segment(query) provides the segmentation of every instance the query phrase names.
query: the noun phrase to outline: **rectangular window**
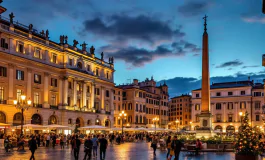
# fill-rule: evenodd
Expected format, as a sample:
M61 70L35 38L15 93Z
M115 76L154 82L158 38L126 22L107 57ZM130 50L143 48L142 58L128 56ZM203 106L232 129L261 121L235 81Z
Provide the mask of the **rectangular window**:
M221 103L217 103L216 106L216 110L221 110Z
M18 102L19 101L22 94L22 90L21 89L17 89L17 95L16 93L17 97Z
M216 117L216 122L221 122L221 114L217 114Z
M24 80L24 71L18 70L16 70L16 79L19 80Z
M107 71L106 76L106 78L109 79L109 73Z
M72 84L69 80L68 83L68 89L72 89Z
M57 63L57 54L52 54L52 61L53 63Z
M96 68L96 76L99 76L99 70L100 69Z
M245 95L245 91L241 91L241 95Z
M200 96L197 92L196 97L197 98L201 97Z
M18 45L18 52L23 53L24 53L24 45L20 43Z
M100 89L99 88L95 88L95 93L96 95L100 95Z
M233 103L232 102L228 102L228 110L232 110L233 108Z
M106 97L109 97L109 90L106 90Z
M91 66L89 65L87 65L87 71L91 71Z
M228 92L228 95L231 96L233 95L233 92Z
M228 117L228 122L233 122L233 114L229 114Z
M87 93L90 93L90 86L87 85Z
M254 92L254 97L258 97L262 95L261 92Z
M8 43L6 43L6 39L5 38L1 38L1 47L7 49L8 49Z
M0 66L0 76L5 77L7 77L7 68L5 67Z
M246 109L246 103L244 102L240 102L240 109Z
M39 93L38 92L34 92L34 99L33 106L36 107L37 107L39 103L39 98L40 100L39 95Z
M69 65L72 66L73 64L73 59L69 59Z
M40 59L42 59L41 50L36 48L34 53L34 57Z
M57 87L57 79L53 78L51 78L51 86L56 87Z
M34 83L42 84L41 83L41 75L35 74L34 75Z
M200 105L198 104L195 105L195 110L200 110Z
M69 106L71 105L71 97L68 97L67 100L68 107Z
M256 115L256 121L260 121L260 116L258 115Z
M4 87L0 87L0 101L3 101L4 99Z
M255 102L255 110L260 110L260 102Z
M53 94L51 97L51 105L52 105L56 106L57 104L56 97L57 96Z
M221 96L221 92L217 92L216 95L217 96Z

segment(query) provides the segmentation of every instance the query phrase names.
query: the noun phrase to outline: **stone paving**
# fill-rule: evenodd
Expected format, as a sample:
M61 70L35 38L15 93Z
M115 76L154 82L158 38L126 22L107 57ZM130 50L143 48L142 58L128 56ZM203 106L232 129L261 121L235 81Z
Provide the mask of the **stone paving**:
M109 146L107 150L106 160L165 160L166 155L166 151L157 150L157 155L158 156L154 157L152 152L152 148L150 148L150 143L141 142L137 143L127 143L119 145ZM36 160L70 160L74 159L69 148L62 150L57 145L55 149L49 148L49 149L41 147L36 150L35 156ZM228 160L235 159L234 153L226 153L218 154L211 152L209 152L195 157L193 156L185 156L185 153L181 153L180 160ZM28 160L30 156L30 151L26 147L26 153L20 153L16 151L11 153L7 153L1 148L0 155L0 160ZM84 154L83 149L83 145L81 145L79 160L83 160ZM97 160L100 160L98 156ZM96 160L95 158L92 160Z

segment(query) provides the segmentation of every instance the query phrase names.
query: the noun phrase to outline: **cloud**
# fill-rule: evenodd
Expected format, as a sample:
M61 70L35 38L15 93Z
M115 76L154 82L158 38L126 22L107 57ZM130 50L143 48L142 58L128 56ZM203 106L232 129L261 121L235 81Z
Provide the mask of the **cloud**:
M166 84L167 84L169 88L169 93L171 98L172 97L177 96L182 94L191 93L191 91L196 89L201 88L201 79L192 77L177 77L170 79L166 80ZM254 73L244 73L244 74L239 72L234 74L234 75L223 76L219 76L211 77L210 79L211 83L231 82L234 81L244 81L248 80L248 76L249 77L256 82L262 83L265 76L265 70L260 72ZM158 81L157 84L165 82L164 81L163 79L162 81Z
M137 40L150 43L150 44L154 44L159 41L170 41L174 38L184 37L185 33L178 28L171 29L168 23L159 20L155 18L146 16L144 15L140 15L133 17L126 15L113 15L107 18L97 18L86 20L82 23L84 27L83 32L88 33L92 33L99 36L103 36L104 38L108 38L109 40L114 41L122 42L130 40Z
M243 66L242 69L249 68L256 68L261 66L257 65L253 65L251 66Z
M242 15L242 20L249 23L265 23L265 17L263 16L250 16L244 15L243 17Z
M243 64L243 62L242 62L237 59L233 61L229 61L221 64L215 67L218 68L233 67L239 66Z
M178 7L178 12L179 12L183 15L189 17L205 14L205 13L208 9L210 6L210 5L209 1L203 1L195 0L197 1L190 0L186 0L188 1L185 1L184 5Z

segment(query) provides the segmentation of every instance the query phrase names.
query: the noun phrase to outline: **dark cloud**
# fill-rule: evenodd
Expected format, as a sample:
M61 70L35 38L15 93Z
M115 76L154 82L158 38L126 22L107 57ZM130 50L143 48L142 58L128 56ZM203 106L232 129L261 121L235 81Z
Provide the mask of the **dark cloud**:
M262 8L262 2L261 0L259 1L251 1L245 0L247 1L243 1L242 6L244 5L244 10L242 14L241 15L241 19L246 22L249 23L265 23L265 19L264 14L263 15L261 10Z
M257 65L253 65L251 66L243 66L242 69L249 68L256 68L261 66Z
M196 89L201 88L201 79L190 77L177 77L170 79L166 80L166 82L169 87L169 91L170 97L172 97L183 94L190 93L191 93L191 91ZM225 76L221 76L211 77L210 79L211 83L231 82L234 81L241 81L248 80L248 76L249 77L256 82L262 83L265 76L265 71L261 71L263 72L251 73L244 73L246 74L240 73L240 72L233 75ZM165 82L163 81L159 81L158 84L161 83Z
M192 17L190 16L195 16L205 14L210 5L209 1L192 0L189 0L185 1L184 5L178 7L178 12L179 12L185 16Z
M243 64L243 62L242 62L237 59L233 61L230 61L223 63L220 65L216 66L216 68L221 68L230 67L234 67L239 66Z
M144 16L146 15L139 15L135 17L131 17L126 15L113 15L106 20L101 18L97 18L84 21L84 28L83 32L87 32L91 33L108 38L111 40L120 41L127 41L128 39L133 40L138 40L150 43L152 44L158 41L171 41L175 37L182 37L186 34L179 29L172 29L168 23L159 20L155 18ZM108 24L107 22L108 19Z

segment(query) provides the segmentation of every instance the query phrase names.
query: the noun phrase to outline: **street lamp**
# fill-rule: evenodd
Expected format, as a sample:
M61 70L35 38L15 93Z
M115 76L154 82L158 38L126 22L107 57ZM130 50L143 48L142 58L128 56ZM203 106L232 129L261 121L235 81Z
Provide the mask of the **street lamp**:
M153 119L155 126L155 134L156 132L156 124L159 120L160 119L156 117L154 118Z
M174 122L176 122L177 128L176 127L178 133L178 126L179 120L178 119Z
M121 119L122 123L122 136L123 134L123 120L126 119L127 114L123 111L119 114L118 120L119 119Z
M24 118L23 114L25 110L29 108L31 104L32 103L30 99L26 101L26 97L25 95L21 95L19 99L18 100L14 100L14 104L16 108L21 110L22 115L21 122L21 137L23 134L23 130Z

